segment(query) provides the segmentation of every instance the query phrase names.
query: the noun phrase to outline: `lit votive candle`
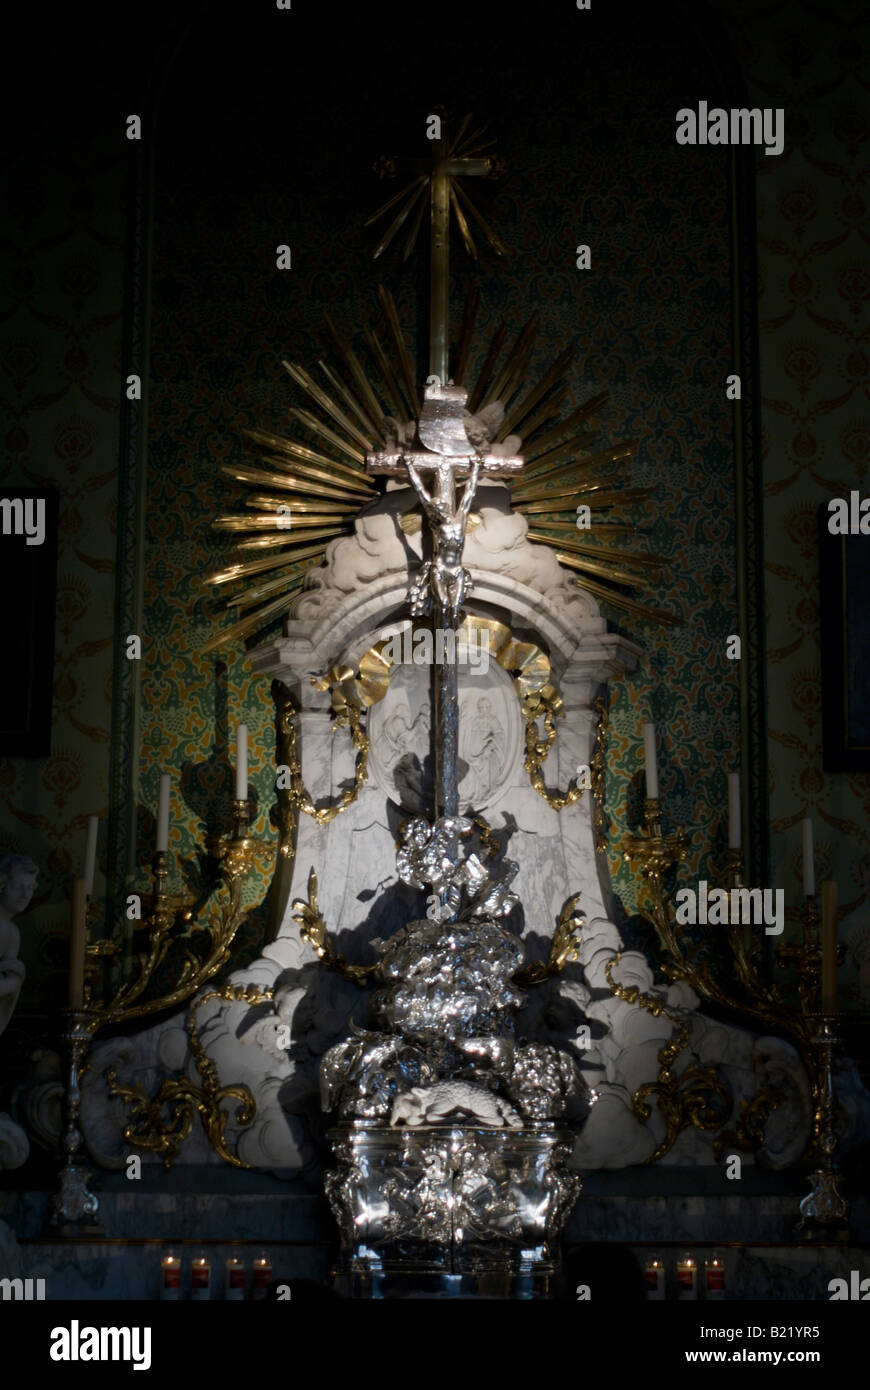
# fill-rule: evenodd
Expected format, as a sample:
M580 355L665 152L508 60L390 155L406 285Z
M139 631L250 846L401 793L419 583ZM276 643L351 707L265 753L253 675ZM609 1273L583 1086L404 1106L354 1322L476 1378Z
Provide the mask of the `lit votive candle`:
M234 1256L227 1259L226 1266L225 1298L229 1301L243 1301L245 1294L245 1270L243 1262Z
M687 1253L678 1259L676 1268L677 1274L677 1294L678 1300L697 1300L697 1265L692 1255Z
M181 1294L181 1261L179 1257L170 1251L164 1257L161 1262L161 1300L168 1301L179 1301Z
M267 1255L262 1254L253 1261L252 1272L252 1298L257 1300L266 1298L269 1287L272 1281L273 1272L271 1261Z
M653 1256L645 1262L645 1281L646 1299L652 1301L665 1301L665 1272L664 1261L657 1256Z
M707 1300L725 1300L725 1278L724 1263L720 1256L715 1252L705 1260L705 1292Z
M193 1260L191 1268L191 1299L195 1301L210 1300L211 1264L205 1255L201 1255Z

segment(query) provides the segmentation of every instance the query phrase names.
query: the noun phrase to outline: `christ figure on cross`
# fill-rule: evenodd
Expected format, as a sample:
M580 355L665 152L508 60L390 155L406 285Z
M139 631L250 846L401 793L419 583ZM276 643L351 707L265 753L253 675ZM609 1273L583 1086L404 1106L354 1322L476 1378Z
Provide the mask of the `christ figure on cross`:
M433 559L425 563L414 580L409 597L412 615L420 616L428 610L430 597L434 596L443 618L452 629L458 627L461 607L471 584L470 577L462 562L467 521L479 481L481 461L478 457L473 460L459 506L455 503L454 476L457 460L449 457L441 457L433 469L434 483L431 493L427 489L412 459L406 459L407 474L420 499L430 524L433 547Z

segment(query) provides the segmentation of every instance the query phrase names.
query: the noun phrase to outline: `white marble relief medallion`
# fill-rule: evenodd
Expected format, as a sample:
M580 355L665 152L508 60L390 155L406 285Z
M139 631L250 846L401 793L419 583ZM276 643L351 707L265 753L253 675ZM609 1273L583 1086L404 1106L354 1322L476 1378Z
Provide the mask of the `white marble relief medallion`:
M482 812L499 800L515 781L521 758L523 742L520 707L510 678L494 661L485 674L459 664L459 788L461 812L473 809ZM433 789L433 764L430 745L431 715L431 667L402 664L394 669L386 695L369 713L370 756L369 765L372 782L403 810L416 814L430 814Z

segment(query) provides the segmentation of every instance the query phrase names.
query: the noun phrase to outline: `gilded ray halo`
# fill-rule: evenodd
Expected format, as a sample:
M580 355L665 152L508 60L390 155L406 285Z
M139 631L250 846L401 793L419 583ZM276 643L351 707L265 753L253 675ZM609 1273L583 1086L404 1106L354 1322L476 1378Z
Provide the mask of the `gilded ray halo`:
M319 377L295 361L281 363L305 401L289 410L297 433L282 436L260 427L243 431L262 456L258 461L222 465L220 470L251 490L245 512L216 517L214 527L235 537L233 560L208 578L205 582L226 595L226 606L242 614L204 646L205 653L260 634L286 609L332 541L352 534L355 517L379 498L385 483L365 473L365 454L386 448L388 427L411 430L421 411L417 383L422 378L407 344L392 295L382 284L378 289L381 323L362 325L362 343L357 345L326 315L330 352L316 362ZM580 587L629 618L669 626L682 621L673 614L650 606L642 597L668 560L624 545L625 539L643 534L631 519L634 505L648 500L653 489L631 486L631 466L638 445L630 440L603 446L597 439L606 390L571 408L567 377L575 351L571 340L535 384L527 384L537 328L534 314L509 343L507 325L498 324L473 381L469 364L480 297L476 288L466 296L451 378L468 390L468 410L474 414L499 401L505 412L493 442L520 435L525 466L521 474L505 479L513 509L527 517L530 541L549 546ZM469 218L498 255L506 249L459 181L466 175L492 177L501 171L483 127L471 130L472 115L464 117L446 151L450 210L468 253L478 257ZM432 176L415 160L416 178L374 212L366 226L394 213L372 254L377 259L410 221L403 258L414 249ZM400 521L408 534L423 524L416 496L409 487L409 508ZM588 505L595 526L578 530L578 506ZM398 160L378 160L375 170L393 177Z
M316 409L294 407L291 415L308 437L280 436L263 429L245 430L246 437L264 453L260 462L221 465L221 471L249 488L245 512L217 517L212 526L233 536L235 553L226 567L208 577L206 583L227 594L226 605L243 614L206 645L205 652L254 636L273 622L303 585L310 569L321 564L328 542L353 532L353 521L382 491L363 470L364 452L386 447L385 423L391 412L410 422L419 412L412 361L389 290L378 288L384 323L380 338L371 327L362 333L368 352L357 350L331 319L327 324L337 361L316 363L326 387L298 364L285 362L286 371ZM528 540L551 547L561 564L575 572L577 585L630 618L672 626L680 619L638 598L657 577L667 559L623 544L642 534L631 518L634 505L649 500L652 489L630 486L630 469L637 445L631 440L597 448L597 416L609 396L604 390L560 417L568 392L565 379L573 349L569 343L535 385L526 388L526 367L535 337L534 317L520 329L508 351L503 326L498 327L469 390L469 407L474 413L499 400L506 410L495 441L520 433L525 466L523 473L506 481L514 510L528 518ZM466 372L479 297L473 292L467 299L455 355L457 373ZM401 519L405 531L419 530L421 518L417 501ZM594 522L589 530L576 529L577 506L588 504Z

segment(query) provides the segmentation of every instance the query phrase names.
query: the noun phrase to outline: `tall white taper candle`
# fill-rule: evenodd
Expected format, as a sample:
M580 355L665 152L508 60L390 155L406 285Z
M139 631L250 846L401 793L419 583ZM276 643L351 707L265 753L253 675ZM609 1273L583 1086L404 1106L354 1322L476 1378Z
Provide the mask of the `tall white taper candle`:
M86 886L86 895L90 898L93 894L96 860L98 828L99 818L95 815L91 815L88 820L88 825L83 875Z
M728 809L729 825L728 834L729 838L728 842L730 850L739 850L741 846L741 815L740 792L740 779L738 773L728 773Z
M823 1014L835 1014L837 1005L837 979L838 957L837 947L838 915L838 887L836 881L824 881L821 895L822 953L821 1005Z
M87 939L87 900L85 879L75 879L72 888L71 915L69 990L68 1002L70 1010L82 1010L83 1004Z
M658 799L658 786L656 752L656 736L655 725L648 721L643 727L645 756L646 794L648 799Z
M240 723L237 727L237 751L235 800L247 800L248 786L248 731L246 723Z
M162 773L159 780L156 846L158 852L168 852L169 824L170 789L170 774Z
M813 826L812 819L808 817L802 820L802 849L803 889L804 895L810 897L815 895L814 853L813 838Z

